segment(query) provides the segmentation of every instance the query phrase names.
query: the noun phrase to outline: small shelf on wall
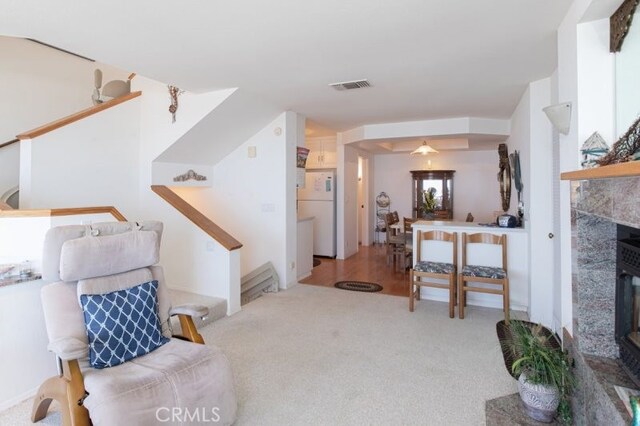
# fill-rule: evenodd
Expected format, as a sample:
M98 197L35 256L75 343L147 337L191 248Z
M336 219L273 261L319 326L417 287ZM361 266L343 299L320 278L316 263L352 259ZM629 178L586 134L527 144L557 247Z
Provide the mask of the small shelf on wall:
M610 165L597 167L588 169L565 172L561 174L561 180L584 180L595 179L618 178L625 177L640 176L640 161L632 161Z

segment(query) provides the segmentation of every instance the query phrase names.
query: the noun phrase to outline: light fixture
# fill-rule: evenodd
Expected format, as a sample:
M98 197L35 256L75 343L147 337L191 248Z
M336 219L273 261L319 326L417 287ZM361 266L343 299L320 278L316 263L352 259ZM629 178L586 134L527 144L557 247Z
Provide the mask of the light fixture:
M572 106L571 102L566 102L558 104L549 106L542 109L545 113L555 128L561 133L565 135L569 134L571 116L571 112Z
M437 153L439 152L428 145L427 145L426 141L423 141L423 143L420 147L413 151L410 155L426 155L432 153Z

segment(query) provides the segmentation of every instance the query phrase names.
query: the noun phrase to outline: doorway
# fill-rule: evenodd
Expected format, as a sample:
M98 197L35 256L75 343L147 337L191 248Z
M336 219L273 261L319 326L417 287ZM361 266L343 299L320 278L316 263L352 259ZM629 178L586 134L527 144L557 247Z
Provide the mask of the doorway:
M358 246L370 246L369 218L369 176L368 158L360 156L358 156L357 181L357 216Z

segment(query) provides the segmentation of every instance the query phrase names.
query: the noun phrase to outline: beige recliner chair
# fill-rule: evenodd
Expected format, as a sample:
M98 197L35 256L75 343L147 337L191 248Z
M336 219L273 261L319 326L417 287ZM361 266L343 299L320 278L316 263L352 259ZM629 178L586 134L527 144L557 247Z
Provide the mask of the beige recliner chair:
M192 305L171 308L161 266L153 266L158 262L162 222L130 223L116 222L90 225L65 226L53 228L46 234L43 261L43 279L54 282L43 287L41 296L49 340L48 349L56 354L59 362L59 376L50 378L41 385L33 404L32 421L44 419L53 398L60 403L64 425L143 425L191 423L233 424L236 417L237 404L230 364L219 348L205 345L191 318L207 316L208 308ZM151 325L156 324L156 339L165 343L148 353L140 355L114 366L99 366L95 368L90 364L116 352L106 351L97 355L97 340L93 340L91 358L86 320L108 322L119 315L148 319ZM138 315L136 308L141 301L140 292L130 297L134 304L129 307L130 290L143 288L157 291L157 319L151 314ZM125 299L113 299L112 304L91 313L87 300L104 300L115 295L125 295ZM174 314L179 316L183 336L173 336L170 319ZM151 340L148 335L136 331L142 338L144 346ZM151 290L143 295L151 297Z

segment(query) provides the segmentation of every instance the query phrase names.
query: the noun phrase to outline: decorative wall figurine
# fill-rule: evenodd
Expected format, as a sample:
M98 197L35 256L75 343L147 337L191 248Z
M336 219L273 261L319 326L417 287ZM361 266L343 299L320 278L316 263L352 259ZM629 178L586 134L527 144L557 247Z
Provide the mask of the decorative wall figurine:
M130 74L127 80L114 80L107 83L102 88L102 83L103 75L101 69L96 69L94 72L94 90L92 96L92 101L95 106L109 100L123 96L131 92L131 80L135 77L135 73Z
M172 115L172 123L175 123L176 119L176 115L178 108L178 96L185 92L174 85L168 85L168 89L170 96L171 100L171 104L169 107L169 111Z
M581 164L583 169L593 168L597 166L597 161L609 152L609 147L606 142L598 132L596 131L586 140L581 148L582 159Z
M202 181L206 181L208 177L201 175L200 175L193 170L189 169L185 174L179 175L173 178L174 183L175 182L184 182L189 180Z
M601 166L619 163L629 161L640 149L640 116L631 126L627 131L612 147L610 152L596 162Z

